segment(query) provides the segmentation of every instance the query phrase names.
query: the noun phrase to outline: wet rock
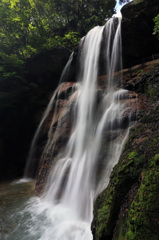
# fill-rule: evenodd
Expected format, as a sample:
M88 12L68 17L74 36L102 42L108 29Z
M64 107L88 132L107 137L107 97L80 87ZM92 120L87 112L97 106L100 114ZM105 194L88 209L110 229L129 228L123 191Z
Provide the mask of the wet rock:
M37 173L35 191L38 196L41 193L45 186L49 172L52 167L55 163L58 158L60 153L62 153L71 133L71 129L73 122L73 111L72 111L77 95L77 90L78 86L76 83L72 83L66 82L68 83L62 83L59 87L54 101L52 105L52 108L44 124L43 130L41 135L47 135L47 138L45 139L45 143L43 143L45 150L42 155Z
M43 155L42 155L36 179L37 179L35 192L39 195L42 191L45 186L50 169L52 168L57 160L60 156L60 153L64 153L64 148L68 141L74 121L74 110L75 106L74 104L76 100L78 95L78 91L79 83L62 83L59 87L56 93L55 99L53 103L52 107L43 127L42 136L45 136L45 143L39 143L39 145L45 145ZM139 111L139 107L137 95L133 92L126 92L125 90L125 94L120 94L120 99L116 99L126 106L125 110L121 115L120 119L116 118L113 122L112 119L105 127L103 131L104 140L102 144L101 148L104 149L106 144L108 146L110 141L114 140L115 141L128 126L131 121L135 121L137 117L137 112ZM96 108L99 109L100 108L101 100L106 92L101 88L97 90L97 103ZM102 150L102 154L99 157L99 168L97 176L101 174L103 157L100 157L105 154L105 150Z

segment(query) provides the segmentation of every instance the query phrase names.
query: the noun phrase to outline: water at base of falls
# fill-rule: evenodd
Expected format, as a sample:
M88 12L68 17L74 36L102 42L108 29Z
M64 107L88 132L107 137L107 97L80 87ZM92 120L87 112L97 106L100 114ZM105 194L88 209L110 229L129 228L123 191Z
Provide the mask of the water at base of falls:
M29 200L25 207L21 212L14 214L14 219L18 218L20 221L18 225L14 231L5 239L11 240L15 239L28 240L36 240L34 239L43 240L67 240L65 239L74 240L78 239L85 240L91 240L92 236L89 224L76 219L70 209L66 208L60 204L55 206L50 205L45 202L41 202L38 197L34 197Z
M110 19L104 27L97 27L93 29L81 40L80 49L80 70L78 74L78 79L79 83L74 110L76 115L70 138L63 152L63 156L59 159L51 172L44 192L41 198L33 197L21 205L20 209L16 208L9 218L13 222L17 222L9 234L4 234L4 239L11 240L92 240L91 223L93 216L93 203L96 197L108 184L110 174L114 166L118 161L128 134L129 125L123 127L122 118L130 109L124 99L127 91L121 88L114 78L114 72L120 69L122 64L121 57L120 19ZM100 103L97 104L98 75L99 71L99 60L103 36L105 40L105 66L107 74L107 80L103 91L100 98ZM50 131L49 129L47 142L44 148L43 156L48 155L50 150L53 149L53 141L51 137L52 125ZM47 109L39 126L38 131L35 135L33 143L35 143L41 127L47 116L54 98L53 97ZM99 166L99 156L101 153L103 135L106 140L104 156L102 159L102 171ZM117 135L114 140L114 132L117 128ZM24 184L21 181L14 184ZM113 134L113 136L106 136Z
M21 179L10 183L0 184L0 194L1 198L0 209L0 239L4 240L63 240L67 239L74 240L78 239L85 240L91 240L92 236L89 224L76 219L73 212L69 209L59 204L59 205L54 206L45 202L40 200L38 197L30 196L33 195L34 182L30 181L24 181ZM9 196L12 195L12 198Z

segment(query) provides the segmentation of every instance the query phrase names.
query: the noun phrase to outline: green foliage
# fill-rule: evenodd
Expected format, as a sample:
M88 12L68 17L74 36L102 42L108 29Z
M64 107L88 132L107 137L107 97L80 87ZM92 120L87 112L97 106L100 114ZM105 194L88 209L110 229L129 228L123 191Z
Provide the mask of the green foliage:
M123 198L132 184L138 179L140 167L142 163L143 165L144 157L140 155L135 151L131 152L130 152L123 154L122 160L114 167L111 177L110 182L105 192L98 197L96 203L95 207L96 223L96 228L95 239L99 240L100 239L111 239L110 236L111 236L113 231L120 206L121 202L122 202Z
M106 206L105 204L103 207L98 210L98 226L97 231L97 235L100 239L100 236L102 236L103 230L105 227L105 225L109 218L108 217L110 213L110 209L108 205Z
M125 235L126 239L134 240L135 239L158 239L158 228L156 224L156 220L157 214L155 217L155 215L159 210L158 198L159 196L159 189L158 185L159 177L159 164L158 166L159 158L159 154L156 154L150 161L150 163L147 169L143 170L142 175L143 180L142 181L140 187L136 196L133 202L132 202L130 210L126 221L127 229L126 233Z
M159 165L159 154L155 154L155 156L151 159L150 163L150 167L156 167L156 165ZM158 140L159 142L159 139Z
M0 4L0 52L3 52L7 54L16 54L23 57L28 57L51 47L62 44L71 49L78 43L79 37L87 32L89 29L98 24L104 24L106 18L109 18L114 12L115 0L100 0L96 1L80 0L44 0L2 0Z
M78 43L80 39L89 29L98 24L104 24L106 18L110 17L114 12L115 0L95 0L91 1L85 0L22 0L1 0L0 5L0 80L4 80L8 78L13 78L20 77L23 65L23 60L44 51L60 45L68 48L72 50Z
M93 26L103 24L104 23L106 18L110 18L114 12L114 9L116 2L115 0L91 0L93 1L85 0L64 0L58 1L60 0L54 0L55 6L55 8L61 16L65 19L67 27L69 25L70 30L75 31L77 31L83 34L85 34L92 26L92 25L89 24L94 20L94 22Z
M66 46L71 49L72 47L74 48L78 43L80 39L79 34L78 32L71 32L73 31L67 33L67 35L66 33L62 39L62 44L60 45Z
M128 155L128 159L133 160L131 159L135 159L138 155L139 154L135 151L133 152L132 152Z
M136 151L129 152L131 151L126 150L118 164L115 167L111 176L110 182L107 188L97 199L95 207L96 226L95 239L111 239L113 231L113 227L117 222L119 208L123 210L118 221L120 225L117 231L117 235L112 239L120 240L124 239L135 240L143 240L143 239L147 240L152 239L157 240L159 232L158 231L158 225L156 224L156 220L158 215L159 207L158 201L159 195L159 155L158 153L153 156L146 165L144 164L145 160L145 156L140 154ZM139 181L140 176L141 178L141 183L137 192L136 190L136 195L133 200L133 190L130 194L132 201L130 208L124 204L123 208L126 206L125 212L121 207L122 200L128 191L135 181ZM154 138L153 141L157 146L158 142L158 138ZM130 146L130 140L129 145L129 149L131 149ZM142 166L144 166L142 171ZM128 200L127 198L126 205Z
M16 54L7 55L7 54L0 52L0 80L10 79L20 78L22 77L21 74L23 71L24 62L23 60L18 58Z
M159 14L154 18L154 22L155 26L154 24L154 30L153 35L154 33L157 37L158 39L159 37Z

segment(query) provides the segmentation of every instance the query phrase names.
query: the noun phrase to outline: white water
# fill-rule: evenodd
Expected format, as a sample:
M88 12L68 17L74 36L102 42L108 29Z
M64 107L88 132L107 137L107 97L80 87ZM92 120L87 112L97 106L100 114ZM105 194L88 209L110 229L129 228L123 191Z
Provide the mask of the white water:
M110 131L114 121L119 121L119 126L123 114L125 110L124 105L120 100L120 99L127 91L123 89L116 89L116 87L113 83L113 74L117 68L121 67L121 61L120 56L121 48L120 25L120 21L116 30L114 24L114 19L112 19L105 25L106 36L108 36L106 47L106 65L108 78L107 79L107 87L99 108L95 110L97 86L98 66L99 56L104 27L96 27L89 32L83 42L80 61L81 67L78 79L81 83L81 88L76 102L77 108L77 119L75 125L74 130L66 147L63 158L59 159L49 178L44 196L44 200L55 203L59 202L71 209L75 212L78 218L91 223L92 220L93 204L94 197L106 186L112 169L114 165L119 159L123 144L127 135L127 131L120 130L120 139L109 144L107 155L105 157L109 162L105 164L107 175L98 182L96 187L94 180L96 176L96 170L98 163L98 157L101 145L101 141L103 136L103 131L107 126ZM58 194L67 172L68 178L62 190L62 194L59 200L58 198ZM112 36L114 42L112 43Z
M121 52L120 19L117 23L115 19L111 19L104 27L94 27L81 42L80 70L78 76L78 82L80 82L80 86L78 90L78 96L75 105L76 120L73 126L72 133L63 153L61 158L57 160L56 164L50 173L46 187L41 199L37 198L32 198L27 204L23 211L20 212L18 217L22 222L12 233L7 239L38 240L91 240L92 238L90 227L93 216L93 203L96 197L108 184L110 175L114 165L118 162L121 153L128 134L128 128L122 128L122 119L127 107L126 101L122 100L127 91L119 87L114 78L114 72L122 67ZM98 78L98 65L103 34L106 38L105 49L105 58L107 73L106 88L101 95L100 104L97 101ZM54 148L53 143L53 139L51 139L52 124L48 134L48 139L43 154L44 155ZM42 125L46 118L54 101L55 95L54 95L46 111L38 129L37 134L38 135ZM100 157L104 146L105 151L101 161ZM113 138L112 134L117 131L117 137Z

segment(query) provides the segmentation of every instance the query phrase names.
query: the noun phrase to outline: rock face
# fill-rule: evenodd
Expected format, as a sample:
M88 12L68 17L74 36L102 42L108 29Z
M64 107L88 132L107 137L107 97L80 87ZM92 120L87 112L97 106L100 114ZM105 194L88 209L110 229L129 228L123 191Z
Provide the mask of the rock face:
M127 4L121 9L122 17L122 34L123 56L123 61L124 67L130 67L137 64L145 61L153 55L159 53L159 40L153 34L154 23L153 20L155 16L159 13L159 4L158 0L135 0Z
M131 70L124 73L124 84L128 89L137 91L140 101L140 108L139 119L135 126L131 129L129 138L119 162L113 169L108 187L99 195L95 203L94 210L94 219L92 225L92 229L95 240L102 240L106 239L110 240L133 239L143 240L144 239L153 239L157 240L159 237L159 206L158 202L159 194L159 93L159 62L157 61L143 66L139 66Z
M66 82L68 83L62 83L57 90L53 104L49 114L44 124L42 133L40 137L41 141L38 146L44 145L43 153L41 157L40 164L37 172L35 192L38 196L45 187L48 175L51 169L55 165L57 158L60 158L60 153L62 153L70 135L73 122L73 110L75 102L77 95L78 84L72 83Z

